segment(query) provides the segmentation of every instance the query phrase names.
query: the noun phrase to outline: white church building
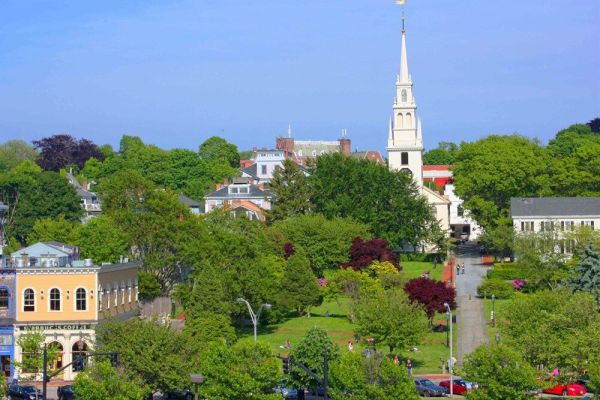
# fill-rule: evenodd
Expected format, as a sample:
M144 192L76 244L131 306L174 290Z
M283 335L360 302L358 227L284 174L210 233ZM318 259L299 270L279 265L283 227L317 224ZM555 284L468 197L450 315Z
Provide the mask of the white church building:
M442 229L450 232L450 202L448 198L423 185L423 143L421 122L417 115L416 101L413 92L413 84L408 67L406 43L406 32L403 24L401 44L401 55L400 72L396 80L396 95L393 105L393 115L390 119L387 146L389 169L405 172L413 177L422 194L431 205Z

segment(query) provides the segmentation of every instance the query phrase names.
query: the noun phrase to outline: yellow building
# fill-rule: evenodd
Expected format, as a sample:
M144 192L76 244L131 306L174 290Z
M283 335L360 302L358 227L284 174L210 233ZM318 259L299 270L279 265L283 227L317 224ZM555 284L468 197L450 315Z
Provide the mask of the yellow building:
M11 260L15 268L15 317L14 332L15 340L14 359L20 362L22 354L18 342L18 337L33 329L43 331L48 345L55 343L61 352L53 367L58 368L71 362L75 354L86 352L93 348L95 340L95 328L99 321L108 317L127 319L137 314L138 310L137 290L138 286L137 273L140 263L130 262L96 266L89 260L82 261L74 260L69 256L69 252L54 243L38 243L12 254ZM71 368L67 368L62 379L71 380L75 371Z

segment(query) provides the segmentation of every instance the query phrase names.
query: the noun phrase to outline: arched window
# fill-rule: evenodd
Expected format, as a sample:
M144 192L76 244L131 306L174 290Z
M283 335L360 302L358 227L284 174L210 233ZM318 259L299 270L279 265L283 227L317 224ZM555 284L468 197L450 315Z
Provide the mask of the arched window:
M405 103L407 102L407 93L406 89L403 89L401 93L401 100L404 104Z
M406 116L405 127L408 128L412 128L413 124L412 123L412 115L409 113L407 113Z
M60 311L61 309L61 301L60 290L56 288L54 288L50 290L49 298L50 306L50 310L53 311Z
M401 155L401 165L407 165L409 164L408 153L409 152L402 152Z
M72 352L73 366L72 365L73 372L77 372L83 370L87 362L86 356L88 352L88 346L82 339L73 344L71 351Z
M398 113L397 116L397 122L396 126L400 128L402 128L404 127L403 116L401 113Z
M402 168L400 171L406 174L410 177L414 176L413 175L411 170L407 168Z
M35 310L35 293L33 289L29 288L25 289L24 293L23 304L23 311L26 312L34 312Z
M7 310L9 307L9 302L10 294L8 288L2 287L0 289L0 310Z
M86 311L87 309L87 294L85 289L83 288L78 288L76 291L76 310L79 311Z

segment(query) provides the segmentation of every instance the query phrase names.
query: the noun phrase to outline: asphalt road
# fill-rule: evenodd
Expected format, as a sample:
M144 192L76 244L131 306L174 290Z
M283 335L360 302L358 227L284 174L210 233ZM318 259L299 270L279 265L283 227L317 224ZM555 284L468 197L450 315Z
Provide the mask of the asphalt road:
M477 288L481 283L485 277L486 269L481 262L481 258L477 246L472 244L458 246L457 253L457 260L458 264L465 263L465 272L456 276L457 304L457 320L458 330L456 356L459 365L461 367L464 356L472 352L480 345L488 342L486 331L486 323L484 311L483 301L477 297Z

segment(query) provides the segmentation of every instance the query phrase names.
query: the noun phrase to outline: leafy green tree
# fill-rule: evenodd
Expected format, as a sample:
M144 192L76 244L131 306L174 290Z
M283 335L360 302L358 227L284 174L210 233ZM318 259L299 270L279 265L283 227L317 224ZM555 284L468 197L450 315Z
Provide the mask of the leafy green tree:
M62 215L66 221L77 222L82 215L82 207L74 189L65 178L54 172L38 172L39 168L30 168L30 162L24 161L8 173L0 174L0 200L9 206L5 228L9 237L15 237L19 242L24 244L36 221L43 218L55 218Z
M32 329L28 329L25 334L20 335L17 340L17 344L21 349L22 356L20 362L15 362L15 364L23 373L33 373L33 378L36 379L38 374L43 370L43 361L44 347L46 335L42 330ZM56 360L59 354L59 349L55 342L47 347L47 356L50 366Z
M388 357L384 357L382 353L378 353L368 358L354 352L344 352L338 361L332 363L330 373L331 394L335 399L348 397L358 400L393 400L397 399L410 400L419 399L413 380L409 377L405 368L394 364Z
M283 168L278 168L274 171L273 176L270 182L270 189L275 199L273 203L272 208L269 212L269 217L271 221L281 220L300 215L304 215L310 213L312 206L310 198L312 194L306 175L294 161L287 159L283 161Z
M103 215L93 218L78 227L74 235L74 244L80 247L81 254L82 258L91 258L97 263L107 262L114 263L119 262L121 256L126 256L129 252L129 238L122 230L117 227L115 223L109 216Z
M455 143L449 142L440 142L437 148L428 151L424 153L423 158L423 163L426 165L451 165L455 162L455 157L458 147Z
M362 298L358 305L356 319L358 333L364 337L373 337L376 344L387 345L391 353L396 349L402 351L410 347L418 345L428 330L428 319L426 314L419 306L412 304L402 290L379 290Z
M137 384L146 397L152 390L158 389L163 392L170 390L177 390L189 386L189 377L190 371L195 371L200 363L200 352L204 344L197 341L188 335L158 324L154 321L133 320L122 322L112 320L104 322L96 328L97 342L97 348L99 352L119 352L119 362L122 367L121 374Z
M229 344L233 344L237 339L235 330L232 326L230 318L226 315L206 312L198 316L186 318L186 320L184 332L191 336L196 340L202 343L219 342Z
M456 154L456 161L453 168L454 180L457 195L464 200L464 207L470 211L472 217L482 226L487 229L495 224L499 217L507 217L510 204L511 197L534 197L551 195L551 180L549 174L551 163L551 157L548 151L533 140L519 135L503 136L492 135L472 143L463 143Z
M506 313L507 324L502 324L500 328L502 333L503 342L520 352L530 364L535 366L542 365L549 371L559 366L564 374L575 373L587 368L596 360L600 359L600 309L594 297L586 292L573 292L567 290L541 291L525 295L518 293L514 299L507 308Z
M268 345L260 343L239 342L232 347L227 347L223 344L213 343L202 353L202 361L199 365L199 370L205 377L205 381L200 387L200 397L217 400L244 400L248 399L267 400L277 400L281 398L280 394L273 393L272 388L276 386L281 378L280 361L273 357ZM193 371L198 370L197 366Z
M326 351L329 361L335 361L339 356L339 348L331 339L325 330L318 327L313 327L308 330L300 342L292 348L290 355L294 361L298 362L304 365L318 376L323 377L324 369L324 354ZM315 388L320 386L317 381L300 368L292 364L290 374L292 382L299 388Z
M191 247L190 242L198 244L202 238L197 228L197 218L192 218L187 208L179 200L176 194L170 191L157 190L152 183L135 171L124 171L116 173L102 181L98 186L105 213L128 238L131 246L135 250L132 255L143 262L143 269L156 277L160 283L163 293L169 293L175 283L181 279L182 268L185 262L186 249Z
M315 306L321 303L322 297L318 283L310 268L309 260L299 254L288 258L282 282L280 304L289 309L293 309L301 315L308 311L311 306Z
M311 173L309 180L313 189L313 202L315 210L329 218L340 217L349 217L370 226L375 236L386 240L394 247L399 247L408 242L416 247L425 242L431 226L435 221L429 205L424 197L420 196L416 185L408 175L397 171L391 171L385 166L366 160L361 160L336 153L317 157L316 168Z
M585 291L590 293L598 299L600 305L600 251L590 243L585 248L575 269L572 273L568 282L570 288L575 291Z
M150 300L160 296L162 293L161 285L156 276L151 273L143 271L139 271L138 274L138 298L141 300Z
M494 224L489 226L479 239L488 251L498 259L502 260L507 257L513 258L514 252L514 247L515 233L511 218L499 218Z
M524 400L535 398L530 392L538 387L536 370L528 363L518 351L504 344L490 347L486 345L479 346L473 353L468 355L464 363L463 379L478 383L480 388L467 394L467 399L478 400L503 400L507 399Z
M71 221L68 221L61 215L56 218L44 218L37 220L34 224L31 232L27 238L27 243L30 245L38 242L51 241L56 241L70 244L73 242L74 234L78 228L78 224Z
M240 157L237 148L234 144L228 143L225 139L215 136L213 136L201 144L199 148L199 154L202 159L207 160L220 162L236 169L240 167Z
M21 140L10 140L0 145L0 164L9 170L14 168L21 162L25 160L33 162L36 160L37 156L35 149L25 142Z
M107 399L124 400L141 400L145 397L143 391L134 380L133 381L121 371L112 367L110 363L106 361L100 361L92 364L82 372L78 374L73 384L74 390L78 399L87 400L103 400Z
M302 254L308 258L312 268L317 276L322 276L324 270L337 268L339 264L346 262L349 258L348 252L355 237L370 238L371 236L367 225L356 222L350 218L334 218L330 220L319 214L312 214L287 219L282 221L278 221L272 226L284 234L288 241L292 243L297 254Z

